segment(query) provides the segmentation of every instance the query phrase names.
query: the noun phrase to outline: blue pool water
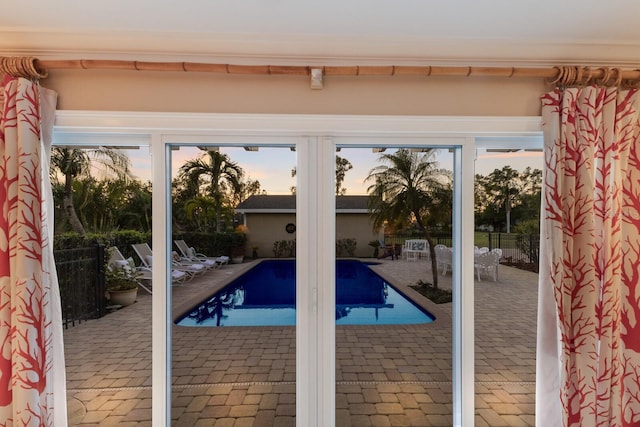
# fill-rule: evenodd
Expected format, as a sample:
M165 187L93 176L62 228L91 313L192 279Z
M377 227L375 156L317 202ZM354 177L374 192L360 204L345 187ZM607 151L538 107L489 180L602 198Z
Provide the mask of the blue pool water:
M179 319L176 323L182 326L268 326L295 325L295 302L296 298L295 279L295 260L272 260L262 262L232 282L216 294L201 303ZM434 316L418 307L399 293L369 268L368 264L352 260L339 260L336 265L336 325L393 324L411 324L428 323L434 321Z

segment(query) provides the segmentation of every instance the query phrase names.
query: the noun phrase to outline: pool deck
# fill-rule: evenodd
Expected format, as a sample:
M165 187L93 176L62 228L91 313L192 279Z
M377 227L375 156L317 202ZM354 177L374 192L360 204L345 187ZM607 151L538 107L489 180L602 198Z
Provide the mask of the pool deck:
M427 325L342 326L336 327L336 426L452 426L451 304L434 306L407 286L432 277L427 263L423 261L384 260L376 268L381 274L437 315L437 321ZM267 426L295 426L295 327L252 327L196 328L173 326L172 426ZM64 332L66 357L69 426L151 426L151 297L141 290L137 303L99 319L82 323ZM501 265L498 283L487 279L475 283L476 354L475 358L476 426L534 426L534 417L537 274ZM174 316L184 311L251 266L247 264L229 265L173 289ZM439 277L439 287L451 288L451 277Z

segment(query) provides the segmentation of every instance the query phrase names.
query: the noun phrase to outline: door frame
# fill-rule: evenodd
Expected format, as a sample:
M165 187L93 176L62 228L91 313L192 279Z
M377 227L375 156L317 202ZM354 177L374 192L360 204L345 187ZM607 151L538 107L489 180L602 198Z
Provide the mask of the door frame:
M474 399L473 224L473 190L475 149L487 144L493 147L516 148L537 147L541 138L541 117L472 117L233 114L109 112L62 110L57 112L52 142L57 145L150 146L152 161L153 203L153 235L166 237L153 239L153 252L168 254L153 266L154 283L168 283L170 263L168 250L171 246L171 184L170 179L171 147L176 144L197 145L201 144L295 146L298 154L298 194L297 219L300 243L297 262L298 281L307 285L298 287L296 341L297 426L322 427L335 425L335 325L332 286L317 286L325 280L334 281L335 253L334 244L335 216L334 187L326 184L334 179L335 145L431 146L454 149L454 189L453 246L459 249L454 252L453 291L453 426L473 426L475 409ZM152 298L152 422L154 426L169 426L171 421L171 303L168 291L171 286L156 286Z

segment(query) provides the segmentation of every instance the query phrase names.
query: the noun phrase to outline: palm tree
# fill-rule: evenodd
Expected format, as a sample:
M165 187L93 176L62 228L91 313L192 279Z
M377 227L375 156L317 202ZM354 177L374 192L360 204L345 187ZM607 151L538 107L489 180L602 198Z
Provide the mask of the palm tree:
M234 194L239 191L243 176L243 170L238 164L232 161L228 156L217 151L207 151L205 155L197 159L187 161L180 169L180 177L195 182L201 183L203 179L209 196L214 200L216 216L216 231L220 233L220 227L222 215L223 201L226 195L230 194Z
M124 207L120 212L118 218L118 226L123 229L134 229L142 231L148 231L151 229L152 193L152 185L150 181L144 182L137 180L133 180L126 185L125 196L126 203Z
M346 173L353 168L353 165L346 159L336 155L336 195L346 195L346 188L343 188L342 185L344 181Z
M406 149L401 149L394 153L381 155L378 160L386 164L377 166L371 170L365 180L374 182L368 187L369 199L369 209L372 215L374 228L378 229L386 223L391 223L395 225L403 225L413 221L419 227L429 244L434 288L438 287L437 263L433 241L427 226L428 219L432 212L433 206L437 205L436 195L444 183L441 170L437 169L437 163L433 160L435 152L431 151L424 153L414 153Z
M336 167L335 171L336 177L335 183L336 187L336 196L345 195L347 190L346 188L342 187L345 177L347 172L353 168L353 166L350 161L337 155L336 156ZM295 177L297 174L297 169L295 166L291 171L291 178ZM296 186L292 186L290 189L291 193L295 195L296 193Z
M186 215L189 220L194 220L198 230L201 231L209 226L215 215L215 203L211 198L207 197L198 196L189 200L184 204L184 208ZM210 214L214 212L214 216Z
M81 235L86 235L85 229L77 214L73 201L73 180L79 177L90 177L91 169L94 165L101 169L103 173L112 174L119 178L128 178L130 174L130 165L129 158L119 151L102 147L87 150L79 148L63 147L53 147L51 157L51 172L53 181L57 181L58 173L64 177L63 203L63 209L68 219L73 231Z

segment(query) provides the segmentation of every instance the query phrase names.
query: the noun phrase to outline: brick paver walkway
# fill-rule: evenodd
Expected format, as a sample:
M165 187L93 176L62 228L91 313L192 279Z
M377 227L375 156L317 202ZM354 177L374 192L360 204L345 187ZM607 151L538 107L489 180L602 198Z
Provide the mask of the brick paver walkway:
M386 261L375 268L436 315L439 320L429 325L373 326L341 326L336 330L336 409L338 426L447 426L452 425L451 304L435 306L407 287L418 280L431 278L426 262ZM178 426L295 426L295 327L190 328L173 326L173 351L172 424ZM85 426L151 426L151 297L141 292L137 303L99 319L90 321L65 331L69 424ZM476 426L534 426L535 337L536 329L537 275L501 265L499 282L475 281L476 355ZM192 282L174 288L173 297L174 314L179 313L249 267L249 264L226 266ZM450 287L451 277L440 277L440 287Z

